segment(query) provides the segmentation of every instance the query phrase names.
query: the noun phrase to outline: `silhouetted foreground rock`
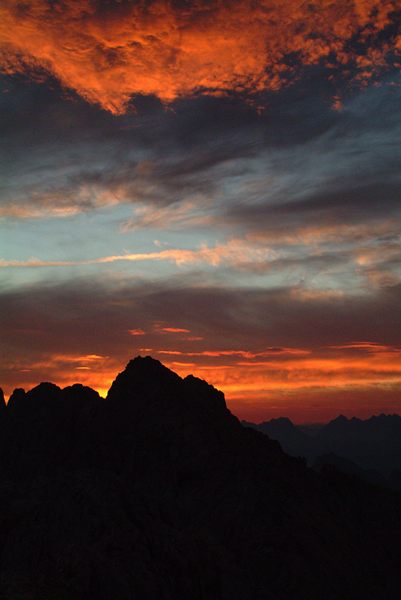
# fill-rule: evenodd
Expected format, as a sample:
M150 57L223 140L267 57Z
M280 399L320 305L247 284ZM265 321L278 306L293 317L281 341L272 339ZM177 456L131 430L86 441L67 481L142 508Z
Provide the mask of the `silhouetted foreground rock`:
M284 455L278 443L253 430L244 428L227 409L223 395L208 384L193 377L182 379L151 358L135 358L116 379L105 401L92 390L78 385L63 389L44 383L27 393L14 393L7 408L0 412L1 445L0 522L0 598L6 600L88 600L171 600L278 600L399 599L401 591L401 509L400 496L326 468L319 474L307 468L303 461Z

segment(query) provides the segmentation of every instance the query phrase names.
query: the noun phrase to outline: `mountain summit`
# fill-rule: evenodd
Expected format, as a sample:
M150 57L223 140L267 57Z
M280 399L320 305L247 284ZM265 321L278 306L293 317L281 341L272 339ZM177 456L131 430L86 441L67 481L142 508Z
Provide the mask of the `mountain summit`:
M157 410L181 413L200 409L202 413L219 411L227 412L224 395L204 381L192 376L188 376L184 379L158 361L149 356L144 357L138 356L128 363L124 371L119 374L112 384L107 395L107 402L112 406L128 409L135 413Z
M183 379L150 357L137 357L116 377L104 401L91 389L77 385L62 389L46 384L18 394L18 403L12 403L0 414L0 597L9 600L41 598L115 600L149 599L182 600L277 600L398 599L401 592L399 542L401 531L400 496L325 468L320 474L308 469L303 461L287 456L276 442L259 432L243 427L226 407L223 394L205 382L192 376Z
M176 388L181 381L181 378L158 361L149 356L144 357L138 356L127 364L126 368L118 375L112 384L107 396L108 401L115 401L116 399L125 397L129 395L138 401L143 400L143 394L148 398L152 397L156 399L167 390Z
M166 402L171 411L174 407L181 382L181 378L158 361L151 358L139 356L129 362L124 370L116 378L112 384L106 398L109 408L115 413L123 413L127 416L139 418L154 413L156 418L157 412L166 410Z

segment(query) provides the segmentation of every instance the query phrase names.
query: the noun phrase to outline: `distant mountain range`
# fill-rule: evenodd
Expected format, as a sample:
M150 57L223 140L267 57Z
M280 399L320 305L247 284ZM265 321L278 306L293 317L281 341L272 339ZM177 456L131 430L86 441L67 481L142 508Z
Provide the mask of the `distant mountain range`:
M0 599L5 600L329 600L398 600L401 596L401 494L325 466L318 472L306 466L306 461L285 455L278 442L241 424L228 410L222 393L192 375L183 379L150 357L136 357L115 379L105 401L92 389L77 384L63 389L46 382L29 391L15 390L7 406L0 402ZM292 432L293 442L310 439L287 421L277 425ZM332 439L337 439L332 425Z
M347 419L343 414L326 424L319 427L309 428L294 425L289 418L279 418L257 424L242 421L244 425L258 430L266 434L272 439L279 441L284 451L293 456L305 457L309 465L319 469L324 465L331 465L345 472L357 474L371 482L381 483L401 490L401 415L381 415L364 420L356 418Z

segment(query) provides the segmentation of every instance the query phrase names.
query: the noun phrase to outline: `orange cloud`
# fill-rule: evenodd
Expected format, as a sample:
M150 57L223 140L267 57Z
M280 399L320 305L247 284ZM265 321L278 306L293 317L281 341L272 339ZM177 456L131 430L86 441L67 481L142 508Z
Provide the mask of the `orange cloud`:
M168 333L190 333L190 329L171 327L163 327L162 326L161 331Z
M137 94L155 94L165 103L197 93L223 94L232 91L258 92L267 89L278 90L295 70L288 58L296 56L302 65L314 65L323 61L327 64L355 68L359 79L368 80L375 69L385 67L387 54L401 48L401 37L394 36L392 42L365 49L364 44L389 24L392 12L399 8L397 0L310 0L251 0L215 1L197 0L180 7L168 0L142 1L131 3L98 4L91 0L67 0L60 2L45 0L28 0L21 4L14 0L2 0L0 10L1 68L8 73L24 72L50 74L89 102L94 103L115 114L123 114L131 97ZM349 50L350 39L359 39L358 50Z
M364 350L368 352L379 353L387 352L394 353L401 353L401 349L393 346L385 345L367 341L357 341L346 344L340 345L335 345L331 346L331 348L343 350L343 349L358 350Z
M298 356L307 355L311 352L305 349L291 348L270 348L260 352L254 352L243 350L205 350L196 352L188 351L188 352L176 350L157 350L157 354L172 355L183 355L193 357L239 357L247 359L253 359L259 357L264 357L271 356L275 357L278 355Z

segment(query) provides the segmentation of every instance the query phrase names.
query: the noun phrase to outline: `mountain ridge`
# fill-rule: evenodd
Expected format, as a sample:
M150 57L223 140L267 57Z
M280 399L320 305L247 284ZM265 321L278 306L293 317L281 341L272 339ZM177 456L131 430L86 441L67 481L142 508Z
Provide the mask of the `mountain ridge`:
M320 474L306 467L305 461L285 454L277 441L245 427L227 409L223 394L203 381L191 376L183 379L150 357L133 359L115 379L105 400L92 390L78 385L62 389L45 383L23 394L0 419L0 597L6 600L49 598L76 600L148 599L249 600L313 600L362 597L366 600L399 598L401 590L399 544L401 529L400 495L324 467Z
M326 424L322 425L311 434L304 427L295 425L288 419L284 418L274 419L257 424L243 421L244 426L251 427L268 435L279 442L284 450L291 455L304 457L310 465L319 465L319 469L324 463L323 457L331 458L327 464L340 465L342 459L344 466L347 461L354 464L355 473L359 470L359 475L371 481L396 487L401 490L401 416L397 414L382 414L374 415L364 420L354 417L348 418L341 414Z

